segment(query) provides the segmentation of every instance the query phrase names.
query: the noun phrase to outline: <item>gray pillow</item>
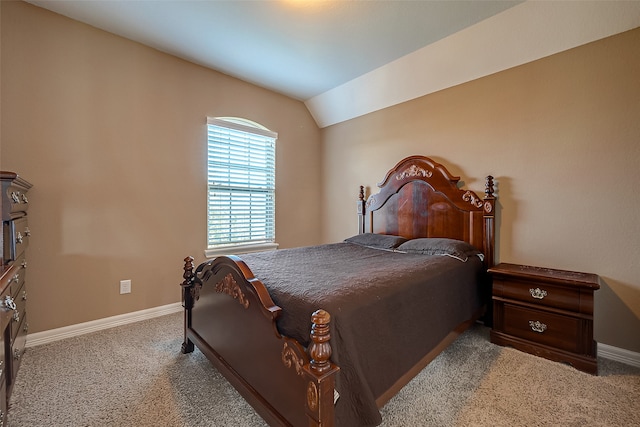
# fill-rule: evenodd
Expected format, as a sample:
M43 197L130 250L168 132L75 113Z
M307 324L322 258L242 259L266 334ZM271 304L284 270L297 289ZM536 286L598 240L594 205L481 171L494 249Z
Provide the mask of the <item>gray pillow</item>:
M471 256L481 254L481 252L469 243L460 240L445 238L418 238L406 241L396 248L397 250L408 253L416 253L428 255L447 255L455 257L465 261Z
M364 233L356 235L345 240L345 242L352 243L364 246L383 249L394 249L403 243L409 240L400 236L371 233Z

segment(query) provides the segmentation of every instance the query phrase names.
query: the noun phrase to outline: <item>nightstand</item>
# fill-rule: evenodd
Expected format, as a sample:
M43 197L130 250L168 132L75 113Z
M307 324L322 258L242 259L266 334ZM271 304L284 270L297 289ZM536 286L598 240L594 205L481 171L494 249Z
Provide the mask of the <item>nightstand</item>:
M511 346L519 350L552 360L567 363L580 370L597 375L597 350L596 343L593 339L593 309L594 293L599 287L599 276L592 274L513 264L502 263L488 270L493 278L493 328L491 332L491 342L505 346Z

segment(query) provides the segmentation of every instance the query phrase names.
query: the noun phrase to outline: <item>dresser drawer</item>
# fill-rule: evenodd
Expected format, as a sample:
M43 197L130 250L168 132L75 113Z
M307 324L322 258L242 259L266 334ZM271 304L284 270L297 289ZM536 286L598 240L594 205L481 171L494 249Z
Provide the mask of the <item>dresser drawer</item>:
M31 232L28 226L27 219L25 216L14 220L5 222L3 226L4 240L4 263L18 259L24 252L27 246Z
M19 289L17 294L13 296L14 303L16 307L12 314L11 327L11 337L14 341L21 330L23 320L26 316L26 306L27 296L26 285L23 285L23 287Z
M26 313L22 317L16 332L17 332L11 348L12 349L11 360L11 370L12 374L11 376L12 380L11 384L13 384L15 378L21 362L25 351L28 327Z
M25 259L24 260L24 253L20 258L13 263L14 268L9 279L9 293L15 301L18 292L25 282L26 278L26 271L27 263Z
M4 329L0 335L0 377L2 377L2 383L6 382L6 375L7 377L6 368L7 368L5 354L5 347L6 349L5 342L5 336Z
M14 298L12 292L12 287L18 279L20 268L18 264L14 264L8 267L4 266L5 270L0 280L0 290L2 291L0 295L0 330L4 331L6 327L11 321L14 312L15 306Z
M0 378L1 383L0 386L0 425L2 426L6 425L7 419L7 397L6 382L6 378L3 374Z
M28 209L28 198L26 192L29 188L18 188L17 186L7 185L5 189L5 193L3 196L3 217L10 216L15 213L26 212Z
M500 297L512 299L538 305L578 312L580 311L581 297L581 293L580 289L570 289L538 282L526 280L508 279L495 278L493 286L493 295Z
M503 331L507 334L541 344L547 345L555 348L572 352L578 352L580 349L580 338L582 321L578 318L540 311L509 304L504 304L503 312L504 320Z

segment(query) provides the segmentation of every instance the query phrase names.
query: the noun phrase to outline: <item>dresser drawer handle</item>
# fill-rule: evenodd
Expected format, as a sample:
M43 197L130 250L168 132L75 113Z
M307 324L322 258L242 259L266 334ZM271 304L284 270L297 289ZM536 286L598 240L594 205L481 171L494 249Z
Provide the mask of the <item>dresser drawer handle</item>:
M19 233L18 231L16 238L16 242L20 244L23 242L23 236L20 231Z
M21 357L21 350L19 349L15 349L14 352L14 358L15 360L19 360Z
M31 236L31 232L29 228L30 227L26 227L24 230L26 236L29 237Z
M4 301L0 299L0 308L7 308L12 310L16 310L16 305L11 296L7 295L4 300Z
M536 289L530 288L530 290L529 290L532 297L536 299L542 299L546 297L547 296L547 292L546 290L542 290L539 288L534 288Z
M20 319L20 312L18 310L14 310L12 318L13 318L13 322L14 321L17 323L19 323Z
M532 331L540 333L544 333L547 328L547 325L539 321L533 321L529 320L529 325Z
M18 192L12 192L11 195L12 201L15 203L20 203L20 193Z

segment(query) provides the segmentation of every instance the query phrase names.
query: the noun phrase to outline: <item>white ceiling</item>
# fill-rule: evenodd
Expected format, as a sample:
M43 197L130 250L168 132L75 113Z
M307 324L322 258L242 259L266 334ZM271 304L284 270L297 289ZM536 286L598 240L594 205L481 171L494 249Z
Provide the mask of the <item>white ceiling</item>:
M316 0L246 1L181 1L28 0L33 4L199 64L300 100L306 100L519 3L515 1L323 1Z
M387 78L408 79L389 75L388 69L414 57L433 55L434 49L447 51L446 55L463 57L475 51L474 41L486 36L487 28L506 28L494 39L487 39L500 50L502 39L537 38L549 30L549 14L559 15L550 5L566 4L561 20L552 24L556 26L568 26L577 8L587 8L592 20L611 19L624 22L594 36L583 37L568 47L550 48L551 53L640 25L640 2L554 2L427 0L397 1L264 0L260 1L234 0L199 1L185 0L27 0L33 4L190 61L306 102L307 106L320 126L325 126L436 90L441 86L460 83L435 83L435 87L391 99L373 100L381 105L370 104L367 96L361 97L367 105L355 106L356 110L346 111L344 95L350 98L372 91L370 79L381 73ZM464 33L467 50L451 45L450 39ZM618 11L612 18L602 17L602 12L613 8ZM494 58L499 68L517 65ZM536 30L521 33L520 21ZM467 64L457 62L449 66L469 68ZM601 4L599 9L581 6L587 4ZM392 98L403 92L390 88ZM479 71L480 75L495 72L490 65L489 70ZM534 14L542 8L547 10L546 14ZM377 86L378 95L388 98ZM593 26L591 21L577 24ZM473 74L461 80L479 77ZM559 35L551 28L554 37ZM421 73L415 69L408 72Z

